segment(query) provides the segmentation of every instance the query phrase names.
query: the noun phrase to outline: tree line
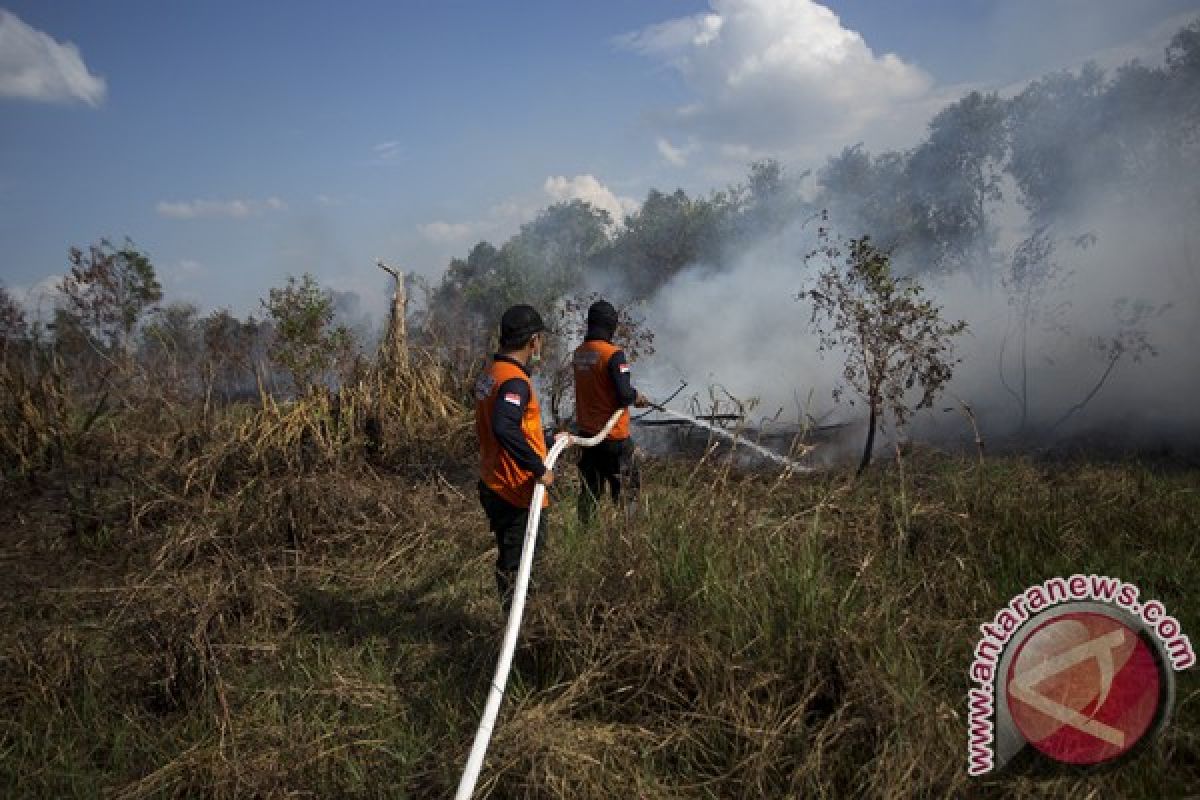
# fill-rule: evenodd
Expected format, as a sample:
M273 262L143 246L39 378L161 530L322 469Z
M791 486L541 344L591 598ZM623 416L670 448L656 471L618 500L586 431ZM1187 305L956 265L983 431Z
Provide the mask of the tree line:
M463 257L453 258L411 319L412 338L469 361L486 352L500 311L518 301L552 311L596 288L627 304L651 298L680 272L696 264L723 270L756 242L814 218L854 240L866 236L901 277L961 274L1007 293L1017 329L1002 355L1001 379L1024 417L1028 409L1027 332L1054 319L1056 309L1043 305L1049 289L1066 281L1055 251L1089 246L1096 238L1086 227L1087 212L1100 196L1133 209L1151 198L1194 218L1200 207L1200 186L1192 179L1200 166L1200 24L1197 20L1173 36L1161 67L1131 62L1108 74L1093 65L1044 76L1009 99L992 92L972 92L935 115L923 140L908 150L872 154L860 144L846 147L814 173L791 171L773 158L753 163L742 182L702 195L652 189L638 208L619 220L579 199L550 205L502 244L480 241ZM305 274L270 292L259 313L240 318L226 309L204 314L192 304L164 300L150 257L130 242L104 241L70 251L50 321L28 320L20 304L0 287L0 334L6 354L18 345L46 347L98 386L115 375L154 374L175 391L234 399L255 392L262 383L299 391L351 375L365 342L336 315L338 297ZM1115 335L1095 343L1108 365L1105 378L1120 359L1154 354L1141 323L1161 310L1127 299L1117 311L1122 323ZM1026 238L1008 253L998 251L996 210L1008 200L1024 211Z
M1179 205L1200 211L1200 190L1192 177L1200 166L1200 24L1197 20L1172 38L1162 66L1150 67L1133 60L1108 75L1094 64L1045 76L1007 100L995 92L971 92L933 117L924 140L908 150L872 154L860 144L846 147L815 172L791 173L772 158L752 164L743 182L700 196L651 189L638 209L619 220L579 199L550 206L501 245L480 241L463 257L453 259L431 294L427 322L451 338L476 341L505 306L523 299L549 307L584 286L616 287L634 301L649 298L684 268L695 264L721 269L753 242L827 210L832 227L850 237L868 236L905 274L930 275L964 272L980 283L1026 293L1057 246L1086 244L1085 215L1096 196L1112 197L1133 207L1166 190ZM1025 211L1028 240L1012 254L997 251L995 211L1007 199Z

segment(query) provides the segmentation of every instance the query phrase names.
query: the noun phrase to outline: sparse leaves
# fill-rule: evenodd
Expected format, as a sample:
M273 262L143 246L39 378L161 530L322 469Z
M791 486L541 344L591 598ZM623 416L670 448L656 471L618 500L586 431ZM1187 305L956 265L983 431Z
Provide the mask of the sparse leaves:
M111 354L122 356L128 355L132 335L144 313L162 298L162 289L149 258L128 239L118 248L106 238L98 244L90 245L86 251L72 247L69 252L70 270L60 286L64 302L63 311L77 321L80 332L90 338L95 345Z
M551 411L556 423L563 420L562 400L573 382L572 358L575 347L582 342L586 331L586 313L590 305L601 298L600 292L571 295L556 309L548 324L553 334L545 357L550 386ZM613 340L624 352L630 363L654 354L655 333L647 327L645 319L634 306L619 309L619 321Z
M940 308L924 296L924 290L913 278L897 278L892 274L889 254L877 249L866 236L846 242L844 251L823 228L819 232L819 245L808 258L824 260L826 265L817 277L816 286L802 295L812 303L811 325L818 334L820 350L844 352L843 385L833 389L834 400L841 400L846 386L867 402L870 413L868 439L860 471L868 464L879 414L889 413L898 424L904 424L915 410L929 407L951 378L955 362L951 355L952 339L966 329L965 321L943 321ZM911 393L915 390L921 392L914 401Z

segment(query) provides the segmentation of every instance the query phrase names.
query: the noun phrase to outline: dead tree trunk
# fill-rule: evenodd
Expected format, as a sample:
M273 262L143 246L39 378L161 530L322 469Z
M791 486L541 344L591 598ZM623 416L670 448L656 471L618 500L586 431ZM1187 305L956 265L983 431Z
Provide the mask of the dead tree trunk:
M380 364L387 364L397 369L406 369L408 365L408 354L406 320L406 315L408 298L404 272L391 267L380 260L376 262L380 268L392 275L394 279L392 302L388 324L380 350Z

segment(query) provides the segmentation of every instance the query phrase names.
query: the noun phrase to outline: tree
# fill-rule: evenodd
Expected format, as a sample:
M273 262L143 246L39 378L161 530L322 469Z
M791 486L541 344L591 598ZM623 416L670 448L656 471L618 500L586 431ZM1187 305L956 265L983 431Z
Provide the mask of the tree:
M898 253L912 249L918 234L907 171L908 158L905 153L889 152L873 158L861 143L844 149L839 156L829 158L826 164L818 173L819 203L828 210L835 225L842 230L867 231L883 250Z
M1157 357L1158 351L1150 340L1146 325L1149 319L1161 315L1170 309L1170 304L1155 306L1142 300L1131 301L1127 298L1121 298L1113 302L1113 314L1118 327L1112 335L1093 337L1089 342L1089 346L1105 364L1103 371L1082 400L1068 408L1051 427L1050 431L1055 431L1075 414L1084 410L1101 390L1119 363L1126 358L1137 364L1145 357Z
M692 200L681 188L670 194L651 189L639 211L627 216L625 228L619 233L605 260L635 298L649 297L682 269L704 258L716 259L720 248L717 209L714 204L703 200Z
M227 402L253 380L257 364L256 354L261 336L261 324L252 317L243 322L226 309L212 312L200 322L204 344L206 380L218 389Z
M929 138L911 154L905 171L917 222L923 230L922 239L933 246L927 255L934 270L943 271L965 268L986 280L990 274L994 233L988 223L988 206L1001 199L1000 177L1007 148L1005 125L1006 108L995 93L972 92L936 115L930 123Z
M1065 332L1061 319L1068 303L1051 303L1055 294L1062 292L1070 273L1054 258L1056 243L1048 226L1040 226L1014 248L1010 268L1001 276L1001 283L1006 293L1010 314L1009 327L1001 341L998 366L1000 383L1020 408L1019 430L1023 431L1027 426L1029 414L1029 335L1034 326L1043 326ZM1016 325L1016 378L1010 383L1006 361L1012 325ZM1089 247L1096 238L1089 234L1075 238L1076 247Z
M707 202L712 208L710 212L721 238L721 245L726 248L739 244L738 240L749 241L776 234L797 221L811 215L810 205L804 199L799 185L811 174L807 171L793 175L777 160L770 158L752 162L745 183L730 187L727 193L712 196ZM726 197L729 203L721 204Z
M808 258L824 258L826 265L817 278L816 287L805 294L812 303L811 324L819 336L820 350L840 349L845 355L844 382L867 402L869 413L867 437L858 475L869 465L878 421L887 413L902 426L914 410L928 407L952 377L954 361L950 356L952 339L966 329L965 321L945 322L940 308L924 296L924 289L912 278L896 278L892 273L889 254L875 248L866 237L850 240L846 253L822 230L820 246ZM846 386L840 386L832 391L835 401L842 399ZM910 402L910 391L918 387L921 392L915 404Z
M269 349L271 360L289 373L297 393L305 394L319 381L323 380L334 367L345 362L354 346L353 336L345 326L333 326L334 299L328 290L322 290L312 275L305 273L299 281L293 276L289 276L286 288L270 288L268 300L260 301L274 327L275 337Z
M1094 64L1089 63L1077 74L1063 72L1052 74L1032 83L1009 103L1008 118L1011 147L1009 170L1020 191L1020 201L1028 210L1034 225L1044 225L1067 217L1077 210L1076 205L1088 197L1083 188L1099 179L1110 180L1123 160L1112 150L1110 136L1111 121L1105 118L1100 100L1104 90L1104 73Z
M123 364L127 361L133 334L145 312L161 299L162 291L150 259L127 238L119 249L105 238L85 251L74 247L69 250L70 271L60 285L66 314L73 316L87 342L107 356L114 356Z
M528 303L546 313L561 298L584 283L585 275L596 266L596 257L610 245L609 232L612 222L608 213L578 199L549 206L499 248L484 240L476 244L465 259L453 258L439 285L432 293L425 327L442 345L463 346L470 350L479 350L495 329L496 322L505 309L517 303Z
M6 354L11 344L24 340L29 336L29 328L23 310L4 286L0 285L0 354Z
M181 391L196 388L198 384L200 358L202 342L198 308L194 304L185 302L174 302L163 308L155 310L142 327L140 359L168 391Z

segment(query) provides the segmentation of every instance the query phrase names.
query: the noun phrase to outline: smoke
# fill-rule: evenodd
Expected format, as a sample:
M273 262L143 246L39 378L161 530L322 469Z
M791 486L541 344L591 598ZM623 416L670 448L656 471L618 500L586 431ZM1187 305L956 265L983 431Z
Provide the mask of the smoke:
M867 179L846 180L817 194L815 206L836 207L834 222L847 237L869 233L892 248L896 272L915 276L942 307L945 320L965 319L970 329L955 342L959 364L940 402L917 416L904 434L937 441L968 439L971 431L960 415L945 413L961 401L974 409L986 440L1023 447L1081 443L1094 448L1190 451L1200 446L1200 371L1195 348L1200 338L1200 199L1192 178L1200 155L1195 137L1178 133L1196 128L1195 50L1177 51L1171 70L1131 67L1110 78L1087 72L1051 77L1016 98L1001 99L1024 126L1011 154L978 163L995 174L976 206L969 188L934 168L959 158L942 143L960 141L953 126L982 118L964 113L944 118L942 131L911 151L853 163ZM819 352L808 305L798 297L814 278L817 265L804 259L816 246L815 224L797 222L678 272L652 296L645 321L656 333L657 354L640 372L650 392L667 393L685 379L704 401L710 387L744 402L756 398L756 417L862 424L864 407L833 404L832 391L841 384L842 353ZM880 224L899 219L892 230Z
M794 421L806 414L822 420L829 414L829 390L836 382L840 367L831 360L821 358L808 324L810 309L796 298L809 277L803 256L815 246L815 228L798 224L782 234L762 239L729 266L696 265L678 274L658 291L645 311L647 324L656 334L656 354L645 372L648 391L663 396L684 381L700 393L699 402L708 400L707 387L716 387L719 395L726 393L744 402L758 400L757 412L764 416L782 415Z
M1065 437L1087 436L1091 443L1110 446L1195 447L1200 429L1200 406L1194 401L1200 388L1194 345L1200 335L1200 282L1195 255L1200 241L1174 203L1131 205L1112 195L1092 200L1080 220L1096 240L1085 248L1061 241L1052 256L1064 273L1061 287L1033 300L1042 314L1026 328L1027 378L1021 380L1021 317L1002 287L982 288L960 274L931 287L950 317L967 319L971 332L959 342L960 363L948 391L973 405L984 427L996 436L1021 428L1021 404L1004 384L1020 395L1022 383L1027 386L1028 404L1024 428L1038 443L1048 445ZM938 427L933 419L924 419L917 429L930 436Z
M1068 236L1058 238L1047 261L1057 269L1061 281L1033 300L1034 312L1022 338L1021 308L1001 280L985 285L966 272L919 277L948 319L966 319L970 329L955 342L960 362L940 403L916 416L908 432L924 440L966 440L971 431L959 414L944 413L960 400L974 409L986 439L1041 446L1086 437L1089 446L1188 449L1196 447L1200 430L1200 375L1195 348L1200 338L1200 276L1196 261L1200 241L1187 210L1172 202L1132 205L1116 194L1091 200L1078 218L1078 231L1095 235L1089 247L1079 246ZM657 292L646 311L647 324L656 332L657 355L639 371L647 392L664 396L685 379L704 405L711 386L744 402L758 400L752 421L776 417L798 423L850 423L858 426L847 433L859 442L865 407L833 404L832 391L841 384L842 353L819 351L810 323L811 308L798 295L812 281L816 264L807 265L803 256L815 246L814 225L795 225L782 234L765 238L725 266L695 265L680 273ZM1001 248L1000 270L1011 269L1011 246ZM1015 244L1021 231L1005 230L1001 239Z
M360 295L354 291L341 291L329 289L334 315L332 324L346 327L352 334L355 340L365 353L375 352L383 333L383 319L376 313L372 313L365 308Z
M828 210L834 231L849 239L866 235L890 254L896 274L919 280L949 323L961 319L970 327L955 342L956 369L939 401L894 434L943 441L971 438L962 417L945 411L961 403L973 409L988 442L1028 448L1079 442L1104 446L1190 450L1200 446L1200 373L1192 350L1200 332L1200 272L1197 265L1200 146L1200 22L1178 31L1159 66L1131 62L1107 75L1096 67L1051 74L1005 94L972 92L932 116L924 138L907 150L870 155L861 145L848 147L816 171L769 161L753 163L745 182L703 197L653 189L619 228L598 224L583 204L556 207L502 246L476 250L447 274L439 290L491 318L510 302L534 300L547 307L578 291L596 291L621 304L636 301L656 352L635 366L637 388L660 400L686 381L691 389L678 402L745 412L754 425L841 426L852 438L865 422L864 402L834 401L844 382L844 353L822 350L805 294L827 263L806 257L819 247L818 212ZM709 16L651 30L632 45L681 57L686 74L712 76L738 62L736 24ZM729 2L714 5L727 12L767 5ZM715 41L729 31L722 50L691 53ZM862 64L876 64L856 45ZM550 181L563 192L576 184Z

